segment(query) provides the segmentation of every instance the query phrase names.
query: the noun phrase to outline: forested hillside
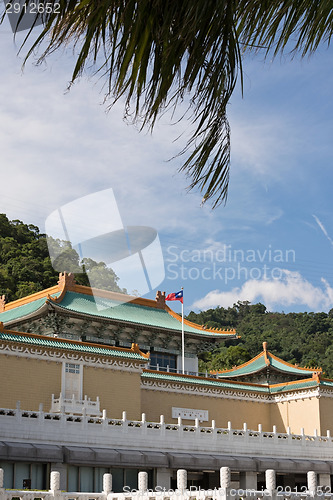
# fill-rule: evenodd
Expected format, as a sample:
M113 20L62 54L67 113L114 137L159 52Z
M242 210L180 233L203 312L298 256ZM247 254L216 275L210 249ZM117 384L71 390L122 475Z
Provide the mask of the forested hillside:
M229 341L223 346L211 352L201 355L200 371L228 368L244 362L261 352L263 341L267 341L269 350L283 359L292 363L296 363L301 366L322 367L325 372L325 376L333 378L333 308L328 314L323 312L317 313L282 313L268 312L262 303L252 305L248 302L239 302L232 307L226 308L220 307L196 314L192 311L188 316L189 320L197 323L204 324L210 327L227 328L235 327L241 338L237 340Z
M228 368L246 361L259 353L262 349L262 342L267 340L269 350L287 361L304 366L321 366L329 377L333 377L333 309L328 313L282 313L268 312L263 304L251 304L247 302L240 302L227 309L220 307L196 314L192 311L188 316L189 320L209 327L226 328L234 327L242 338L231 341L211 352L202 354L200 362L200 371ZM55 285L58 279L58 272L53 269L49 256L46 238L36 226L25 224L19 220L9 221L5 214L0 214L0 295L5 295L8 302ZM84 269L94 274L94 278L100 276L99 287L122 292L117 284L117 276L102 263L95 262L90 259L80 263L78 253L67 243L63 249L61 257L64 271L67 262L71 269L76 266L79 272L75 276L78 284L89 285L88 275L82 272Z
M18 220L10 221L5 214L0 214L0 296L5 294L7 302L17 299L55 285L58 280L59 273L53 269L49 255L46 236L40 233L39 228L33 225L28 225ZM81 262L77 253L68 242L61 242L57 240L53 240L54 245L61 247L61 262L58 262L58 269L67 270L77 269L78 273L74 275L78 284L89 285L88 276L84 271L94 274L94 281L101 288L122 292L117 283L118 278L112 270L106 268L103 262L98 263L90 259L85 259Z

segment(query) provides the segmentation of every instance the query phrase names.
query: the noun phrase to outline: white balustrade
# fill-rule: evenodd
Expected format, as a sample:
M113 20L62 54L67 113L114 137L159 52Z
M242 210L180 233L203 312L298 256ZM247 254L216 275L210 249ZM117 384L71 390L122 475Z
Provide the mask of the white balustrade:
M322 489L317 487L316 473L310 470L307 475L308 484L300 489L292 492L290 488L285 490L276 487L276 472L271 469L266 471L266 482L265 489L260 490L252 489L242 489L230 488L230 469L223 466L220 470L220 486L206 490L192 486L187 490L187 471L183 469L177 471L177 489L175 490L158 487L154 490L148 488L148 478L146 472L138 472L138 488L132 490L125 486L122 492L112 492L112 474L103 474L103 492L99 493L75 492L64 492L59 490L60 479L59 472L52 471L50 481L51 487L49 491L20 490L9 490L1 487L1 480L3 480L3 470L0 468L0 500L13 500L18 498L22 500L126 500L154 500L158 499L165 500L243 500L247 498L251 500L276 500L279 496L279 500L311 500L322 495L323 500L331 500L333 496L330 492L323 493Z
M86 415L93 416L101 416L99 397L94 401L87 397L86 395L84 399L77 399L73 394L72 398L64 398L61 393L59 398L55 398L53 393L52 395L51 406L51 413L58 413L81 414L85 413Z
M140 420L128 420L125 411L119 419L108 418L105 410L100 417L91 416L87 413L82 415L62 413L44 412L40 407L38 411L23 411L18 404L16 409L0 409L1 441L14 441L74 446L98 446L104 448L112 446L121 449L131 448L134 442L141 449L149 451L175 451L193 453L197 452L204 453L230 454L240 456L253 456L256 452L262 456L270 456L274 449L274 457L291 458L305 457L316 460L331 460L333 453L333 439L328 432L326 436L307 435L301 430L300 434L280 433L262 430L262 426L258 425L258 430L251 430L245 425L240 429L233 429L230 421L227 428L218 428L213 420L210 426L200 426L197 420L194 425L186 424L180 417L177 423L166 423L163 414L158 422L150 422L144 413Z

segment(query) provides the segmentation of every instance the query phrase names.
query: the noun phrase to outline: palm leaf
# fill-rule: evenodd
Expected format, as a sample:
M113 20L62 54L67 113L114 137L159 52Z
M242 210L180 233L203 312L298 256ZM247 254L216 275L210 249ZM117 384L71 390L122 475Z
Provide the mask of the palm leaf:
M306 0L190 0L186 2L170 0L59 0L61 14L49 14L43 31L27 54L27 59L46 43L46 47L40 55L40 61L60 47L70 43L75 47L76 59L72 75L72 82L79 78L87 65L93 63L97 72L106 83L106 98L110 100L110 106L121 97L126 97L124 114L133 113L133 119L143 127L153 128L157 118L167 109L175 109L182 102L189 102L188 113L184 118L190 120L193 126L191 137L179 154L186 156L181 170L185 172L190 181L189 188L200 188L204 201L212 199L214 207L226 200L229 180L230 152L230 130L227 117L227 105L234 90L238 75L242 76L240 45L243 51L264 49L266 54L271 53L276 54L287 48L304 54L314 51L322 41L330 43L333 27L333 8L331 0L314 1Z

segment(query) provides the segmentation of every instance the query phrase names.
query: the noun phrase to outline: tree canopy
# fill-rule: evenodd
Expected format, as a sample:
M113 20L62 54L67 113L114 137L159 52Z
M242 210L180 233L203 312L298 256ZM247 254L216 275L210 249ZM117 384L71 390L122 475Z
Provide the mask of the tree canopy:
M57 283L58 273L52 266L45 234L41 234L38 227L18 220L10 221L5 214L0 214L0 295L6 296L7 301L11 301L53 286ZM124 292L117 284L118 278L112 269L107 268L104 262L96 262L91 259L85 259L81 262L78 254L71 246L69 242L62 242L54 240L54 245L61 245L66 250L61 253L61 262L57 262L57 268L64 271L77 269L76 282L82 285L89 286L88 274L92 274L96 287L119 292Z
M200 188L204 201L211 199L214 206L226 200L229 180L230 154L230 129L227 117L227 106L236 84L238 77L242 78L242 61L247 52L260 50L266 55L276 55L287 49L292 53L298 52L303 56L316 50L320 43L330 43L333 29L333 6L330 0L307 1L283 0L276 2L269 0L190 0L186 2L168 0L56 0L61 7L47 16L44 29L27 54L27 58L40 49L39 60L45 59L54 51L71 43L75 50L74 66L71 81L75 83L87 66L93 65L105 84L110 106L122 96L125 100L124 116L130 116L142 127L153 127L158 117L168 109L176 109L180 103L187 103L188 111L185 116L192 124L192 135L180 153L185 155L182 169L189 178L189 188Z

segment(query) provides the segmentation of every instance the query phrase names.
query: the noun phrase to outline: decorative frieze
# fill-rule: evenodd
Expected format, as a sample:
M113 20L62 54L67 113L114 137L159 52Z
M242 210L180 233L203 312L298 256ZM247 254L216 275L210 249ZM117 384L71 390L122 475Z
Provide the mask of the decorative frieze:
M319 387L309 389L290 391L281 394L255 393L257 392L228 389L213 386L213 380L211 386L203 385L196 385L184 382L182 383L158 380L147 379L143 379L141 383L143 389L178 393L183 394L197 394L214 397L219 397L227 399L233 399L258 402L267 403L274 403L285 402L323 396L328 397L333 397L333 392Z
M12 355L18 357L59 362L67 361L72 362L82 362L86 366L101 367L106 369L132 371L137 372L142 370L142 363L125 359L112 358L83 353L67 352L50 348L48 349L43 347L25 346L15 344L0 342L0 352L7 355Z

